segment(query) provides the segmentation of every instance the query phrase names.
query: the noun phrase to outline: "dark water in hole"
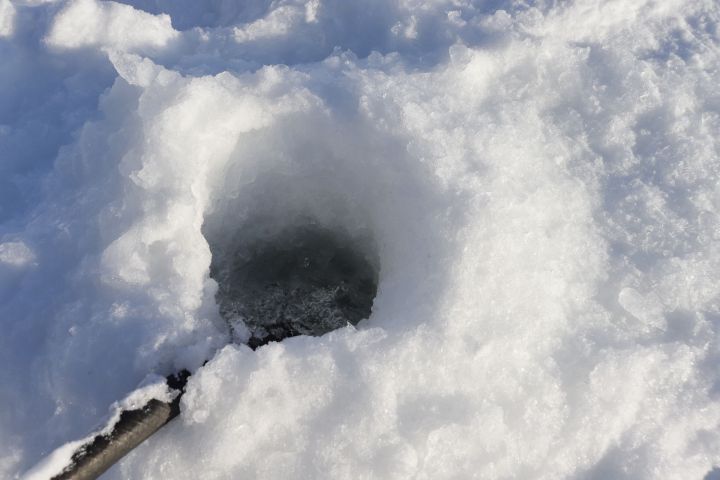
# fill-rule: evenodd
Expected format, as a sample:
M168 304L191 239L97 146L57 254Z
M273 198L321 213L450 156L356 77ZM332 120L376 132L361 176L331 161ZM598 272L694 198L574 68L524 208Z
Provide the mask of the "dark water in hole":
M211 266L211 276L220 284L216 298L222 316L232 328L237 328L239 318L243 321L253 335L248 343L252 346L296 335L320 335L369 317L377 288L377 272L365 256L347 239L328 231L313 229L299 229L270 240L239 246L227 264Z

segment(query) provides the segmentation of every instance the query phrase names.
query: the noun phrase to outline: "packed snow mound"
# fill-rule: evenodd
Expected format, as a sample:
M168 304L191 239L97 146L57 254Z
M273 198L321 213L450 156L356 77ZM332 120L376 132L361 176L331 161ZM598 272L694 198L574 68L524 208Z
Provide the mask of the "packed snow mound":
M0 1L0 363L0 478L20 477L56 447L84 437L145 379L187 368L192 372L179 417L109 471L106 478L406 478L661 479L716 478L720 464L720 67L720 4L713 0L611 1L302 0L258 1ZM371 257L378 285L369 317L319 337L299 336L253 350L243 344L243 319L222 317L214 269L251 244L293 242L287 231L315 228L347 240Z
M104 2L93 0L74 0L69 2L53 21L53 26L46 39L49 44L56 47L72 48L87 47L104 47L117 48L126 51L147 48L161 48L166 46L179 34L172 28L169 15L153 15L138 11L129 6L113 2Z

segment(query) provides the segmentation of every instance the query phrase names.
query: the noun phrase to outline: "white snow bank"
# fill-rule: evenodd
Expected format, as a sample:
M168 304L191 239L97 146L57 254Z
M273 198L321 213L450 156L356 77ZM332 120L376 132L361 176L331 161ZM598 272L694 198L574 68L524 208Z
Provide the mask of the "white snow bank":
M164 48L179 35L172 27L169 15L152 15L119 3L94 0L72 0L56 16L46 41L54 47L71 48L99 46L126 51L132 51Z
M86 0L55 5L17 7L16 34L0 44L11 60L0 80L14 88L0 103L0 141L12 140L1 180L14 188L0 221L1 246L20 238L33 249L22 268L5 268L0 286L0 362L0 452L0 476L13 478L63 443L86 436L114 401L127 395L147 374L192 369L180 416L109 472L107 478L702 478L720 463L720 286L720 6L713 1L614 2L387 2L297 1L193 4L138 0L131 6ZM234 344L214 298L218 285L209 275L210 261L229 261L252 240L281 239L289 228L309 225L341 233L375 256L379 270L377 294L370 319L319 338L297 337L256 350ZM56 124L61 133L47 140L46 155L28 155ZM51 83L34 85L34 71L46 71Z

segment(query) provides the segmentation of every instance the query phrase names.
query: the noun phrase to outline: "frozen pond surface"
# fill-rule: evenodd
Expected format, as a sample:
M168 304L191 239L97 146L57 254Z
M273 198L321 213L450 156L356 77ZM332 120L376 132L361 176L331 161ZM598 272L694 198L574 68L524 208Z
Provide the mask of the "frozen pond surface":
M720 453L720 6L716 0L253 0L137 0L121 3L92 0L0 0L0 425L0 478L17 478L56 447L87 435L115 403L142 384L144 397L162 395L152 380L184 368L192 372L179 417L109 471L105 478L599 479L717 479ZM251 351L242 341L268 332L267 315L298 321L297 333L317 333L306 319L333 319L323 336L298 335Z

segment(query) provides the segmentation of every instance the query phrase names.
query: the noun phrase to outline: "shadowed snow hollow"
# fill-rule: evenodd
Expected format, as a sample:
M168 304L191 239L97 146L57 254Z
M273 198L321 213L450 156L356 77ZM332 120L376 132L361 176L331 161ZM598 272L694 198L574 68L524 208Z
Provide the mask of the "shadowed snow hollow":
M0 138L0 362L0 478L19 477L56 446L82 437L123 397L144 381L185 368L192 371L180 416L107 473L107 478L362 478L703 479L720 465L720 95L720 6L712 0L531 2L499 1L184 1L146 0L118 3L92 0L0 2ZM276 320L294 325L297 336L253 350L242 342L272 334ZM315 331L316 319L332 320Z

